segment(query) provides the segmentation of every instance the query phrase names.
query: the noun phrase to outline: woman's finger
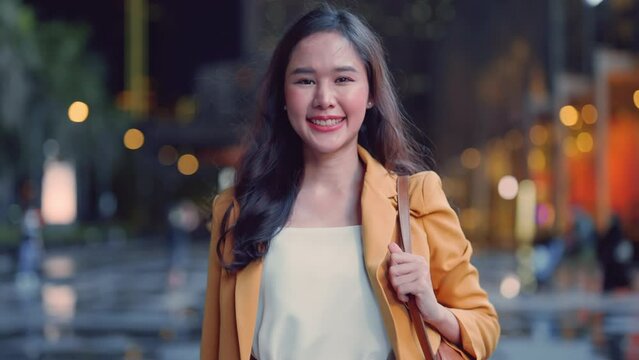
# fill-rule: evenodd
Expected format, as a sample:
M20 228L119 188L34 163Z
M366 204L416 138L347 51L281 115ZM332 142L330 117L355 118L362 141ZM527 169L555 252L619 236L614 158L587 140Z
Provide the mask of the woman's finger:
M398 293L397 296L400 301L405 303L409 301L409 299L407 295L403 295Z
M420 264L417 262L405 262L407 263L395 264L390 266L389 269L391 276L398 276L403 275L420 270Z
M407 299L408 295L413 294L413 295L419 293L421 290L419 282L415 281L411 281L398 286L397 285L396 291L398 295L402 295L403 296Z
M426 263L424 258L418 255L407 253L391 253L390 259L393 264L400 264L413 262L426 264L424 263Z
M419 278L419 274L415 272L411 272L404 275L398 276L393 276L391 277L391 281L392 285L396 288L407 283L413 282L417 280Z

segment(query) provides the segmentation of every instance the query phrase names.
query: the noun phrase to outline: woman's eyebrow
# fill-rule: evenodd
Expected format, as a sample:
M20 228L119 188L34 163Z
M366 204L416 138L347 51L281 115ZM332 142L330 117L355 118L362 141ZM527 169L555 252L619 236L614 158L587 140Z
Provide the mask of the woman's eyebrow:
M296 68L290 72L290 75L305 74L315 74L316 72L313 68L309 67L298 67L300 68ZM352 66L347 65L345 66L339 66L335 68L334 67L334 72L352 72L356 73L358 72L356 68Z
M290 75L303 74L313 74L316 72L313 68L307 67L299 67L290 72Z
M353 72L357 73L358 72L356 68L352 66L339 66L341 67L337 67L333 70L336 72Z

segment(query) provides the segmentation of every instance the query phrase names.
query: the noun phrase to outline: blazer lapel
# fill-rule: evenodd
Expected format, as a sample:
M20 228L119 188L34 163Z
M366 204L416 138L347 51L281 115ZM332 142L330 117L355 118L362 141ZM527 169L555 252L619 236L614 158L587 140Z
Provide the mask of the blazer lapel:
M362 229L363 247L365 263L368 270L374 273L383 262L388 252L388 244L393 241L393 235L395 231L397 210L393 205L395 203L394 199L379 193L378 191L365 181L362 191L361 198Z
M388 245L395 239L397 227L396 177L375 160L366 150L360 147L359 152L360 159L365 163L366 169L361 197L362 231L363 252L366 269L369 280L377 299L388 337L392 345L395 354L399 356L400 344L402 340L397 331L396 317L395 313L404 311L401 304L393 298L393 294L389 286L384 267L389 252Z
M366 167L361 196L362 232L364 257L366 266L371 273L375 273L384 260L388 252L387 246L392 240L396 225L397 210L396 205L396 176L391 174L368 153L361 145L358 149L360 159L364 162Z

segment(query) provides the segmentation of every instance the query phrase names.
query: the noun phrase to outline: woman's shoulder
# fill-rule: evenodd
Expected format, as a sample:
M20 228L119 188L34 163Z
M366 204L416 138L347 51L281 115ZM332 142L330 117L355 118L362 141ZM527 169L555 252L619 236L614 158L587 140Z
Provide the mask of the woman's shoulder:
M437 208L444 204L449 205L442 188L442 182L440 176L434 171L429 170L427 171L422 171L414 174L409 177L409 189L411 208L414 215L425 215L433 211Z
M430 170L426 170L413 174L409 178L409 187L411 194L418 191L418 195L427 195L432 192L441 190L442 184L440 176L434 171Z
M434 171L430 170L424 170L411 175L410 175L409 179L411 183L415 183L424 186L425 183L429 185L434 182L434 183L441 182L440 176Z

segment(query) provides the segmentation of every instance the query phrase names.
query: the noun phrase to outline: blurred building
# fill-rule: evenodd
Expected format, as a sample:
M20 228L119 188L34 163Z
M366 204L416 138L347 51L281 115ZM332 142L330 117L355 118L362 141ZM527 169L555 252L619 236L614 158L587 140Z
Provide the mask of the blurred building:
M424 133L419 139L433 146L448 196L459 212L463 228L477 245L514 249L543 232L565 235L571 227L573 209L582 208L603 230L611 213L619 213L630 233L637 233L637 147L637 54L639 50L639 3L632 0L574 0L526 2L481 2L442 0L414 0L402 2L370 1L336 1L363 15L382 36L406 112ZM84 22L92 28L88 47L108 60L107 85L117 107L131 116L128 123L118 133L122 142L109 145L126 147L124 157L112 167L110 182L101 179L99 162L87 162L88 171L79 171L79 217L89 220L102 193L113 192L118 204L117 216L151 225L160 221L173 199L185 196L199 199L203 207L217 187L218 169L236 164L242 150L238 146L247 120L253 115L256 88L269 56L286 25L315 4L295 1L245 1L200 4L196 7L161 0L130 0L114 3L82 4L71 0L55 2L29 0L40 18Z

